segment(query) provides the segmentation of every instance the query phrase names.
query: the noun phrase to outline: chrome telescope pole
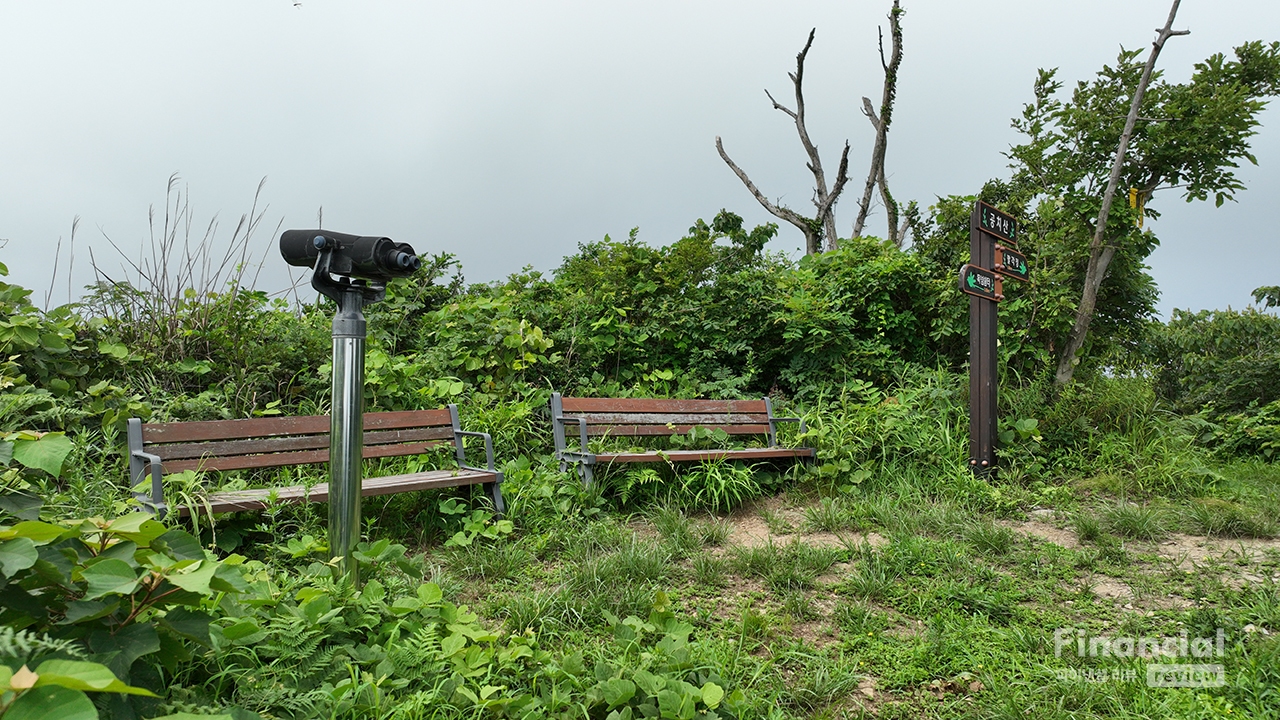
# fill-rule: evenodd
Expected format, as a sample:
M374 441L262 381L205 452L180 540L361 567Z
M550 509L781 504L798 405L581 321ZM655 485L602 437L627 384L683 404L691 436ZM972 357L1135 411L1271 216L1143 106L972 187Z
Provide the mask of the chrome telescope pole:
M341 288L337 298L338 308L332 323L332 365L329 504L329 535L330 557L341 558L341 570L354 584L359 582L357 564L353 555L361 536L361 499L364 395L363 391L366 326L363 311L366 287L362 285L348 284Z
M353 554L361 538L361 520L365 344L367 333L363 307L385 298L385 284L341 276L336 279L330 273L333 260L332 249L319 236L314 241L318 252L311 284L318 291L339 305L332 323L332 357L329 504L329 550L331 559L340 559L339 569L354 584L358 584L358 566Z

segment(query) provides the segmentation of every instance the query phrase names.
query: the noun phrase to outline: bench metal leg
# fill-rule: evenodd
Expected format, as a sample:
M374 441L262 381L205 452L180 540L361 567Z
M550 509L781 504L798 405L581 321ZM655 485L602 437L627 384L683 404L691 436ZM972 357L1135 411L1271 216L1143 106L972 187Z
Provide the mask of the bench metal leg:
M505 512L505 505L501 491L501 483L497 482L485 484L485 489L490 495L494 503L495 510L498 517L502 517Z
M592 466L585 462L578 463L577 472L583 483L584 487L590 488L593 483L594 477Z

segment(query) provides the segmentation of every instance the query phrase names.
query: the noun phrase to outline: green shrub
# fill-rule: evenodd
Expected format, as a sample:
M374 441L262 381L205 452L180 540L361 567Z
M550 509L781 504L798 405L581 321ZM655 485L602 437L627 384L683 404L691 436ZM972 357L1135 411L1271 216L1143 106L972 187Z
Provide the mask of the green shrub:
M767 356L779 379L802 396L813 395L828 387L855 379L867 379L882 385L890 383L902 361L932 365L937 355L928 340L938 304L930 286L919 282L924 270L916 258L872 237L843 240L838 250L804 257L795 270L779 275L777 308L769 319L782 330L781 344Z
M158 671L177 672L181 664L191 659L193 648L213 646L210 631L215 596L240 593L248 588L234 560L221 562L206 555L197 540L185 531L168 528L144 512L109 520L94 518L53 523L10 516L14 523L0 525L0 625L27 630L54 640L73 641L85 660L105 664L107 675L86 667L47 671L53 674L98 674L82 688L122 692L118 688L128 682L159 694L166 686ZM29 516L33 505L24 503L23 514ZM120 699L125 708L138 701ZM16 503L6 501L3 506L12 509ZM110 675L121 685L109 684Z
M1249 308L1242 311L1227 310L1191 312L1175 310L1167 325L1153 324L1148 352L1155 367L1155 389L1159 396L1184 413L1194 413L1205 407L1218 417L1245 412L1252 407L1268 405L1280 399L1280 316Z

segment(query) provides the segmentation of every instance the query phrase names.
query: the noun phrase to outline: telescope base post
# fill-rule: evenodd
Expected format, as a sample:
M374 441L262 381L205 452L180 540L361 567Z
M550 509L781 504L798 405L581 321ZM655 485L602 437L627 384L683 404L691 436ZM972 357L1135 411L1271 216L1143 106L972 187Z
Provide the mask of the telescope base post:
M354 585L359 583L357 563L353 554L361 536L361 507L364 398L363 394L366 327L363 311L365 300L364 288L356 284L343 287L337 298L338 311L333 320L332 395L330 444L329 519L329 545L331 558L341 558L340 570Z

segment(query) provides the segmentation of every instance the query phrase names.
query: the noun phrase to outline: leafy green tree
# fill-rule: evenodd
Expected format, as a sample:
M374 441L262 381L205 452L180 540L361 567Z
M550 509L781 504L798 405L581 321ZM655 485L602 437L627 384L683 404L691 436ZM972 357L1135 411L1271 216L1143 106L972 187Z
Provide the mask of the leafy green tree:
M1257 303L1264 309L1272 307L1280 307L1280 286L1263 286L1253 290L1252 295Z
M1094 79L1077 83L1069 99L1058 97L1062 86L1054 70L1041 70L1034 86L1035 99L1013 123L1025 140L1010 150L1012 181L995 193L1005 208L1026 219L1037 273L1036 287L1055 297L1068 287L1078 299L1096 281L1096 314L1104 319L1104 332L1087 335L1095 313L1087 298L1064 305L1059 296L1040 304L1051 315L1040 320L1058 324L1065 308L1072 315L1070 325L1053 333L1048 350L1058 358L1057 382L1068 382L1082 356L1104 358L1152 313L1156 293L1142 263L1159 242L1142 224L1145 217L1159 217L1150 200L1160 190L1178 190L1187 201L1213 198L1218 206L1245 188L1234 172L1241 160L1257 163L1248 148L1268 98L1280 91L1280 44L1254 41L1235 48L1233 61L1218 53L1197 64L1189 83L1168 83L1139 60L1139 51L1122 50L1115 64L1102 67ZM1151 83L1141 98L1128 146L1118 167L1118 187L1130 188L1128 205L1102 212L1117 148L1126 132L1127 110L1145 72L1151 72Z

